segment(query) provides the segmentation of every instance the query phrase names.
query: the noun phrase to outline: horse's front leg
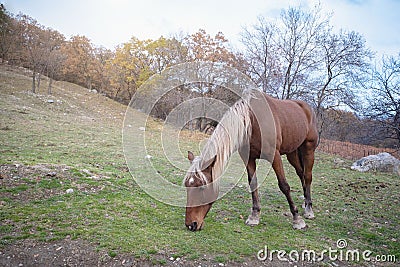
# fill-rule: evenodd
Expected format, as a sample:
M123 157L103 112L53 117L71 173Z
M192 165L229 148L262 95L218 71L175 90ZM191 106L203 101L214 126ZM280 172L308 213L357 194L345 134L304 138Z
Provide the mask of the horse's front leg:
M259 224L260 216L260 202L258 192L258 187L256 173L256 163L255 159L249 159L249 160L246 167L248 176L248 180L252 196L252 211L250 215L248 217L246 221L246 224L252 226L257 225Z

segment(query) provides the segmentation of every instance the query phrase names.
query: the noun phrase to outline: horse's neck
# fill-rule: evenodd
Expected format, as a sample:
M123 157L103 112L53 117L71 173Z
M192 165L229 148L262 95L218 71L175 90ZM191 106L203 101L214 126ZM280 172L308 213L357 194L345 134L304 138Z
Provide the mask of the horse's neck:
M229 159L240 147L247 139L251 133L251 128L250 117L248 111L248 107L246 103L242 102L234 105L224 116L211 137L204 150L205 161L206 160L216 157L213 170L216 178L220 177L224 171Z

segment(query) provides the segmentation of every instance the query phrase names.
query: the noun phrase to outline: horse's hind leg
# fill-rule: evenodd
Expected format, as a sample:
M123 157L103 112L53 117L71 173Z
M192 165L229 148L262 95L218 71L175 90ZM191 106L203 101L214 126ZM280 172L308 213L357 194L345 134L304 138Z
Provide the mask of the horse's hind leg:
M247 220L246 219L246 224L252 226L257 225L259 224L260 214L260 204L258 192L258 187L256 173L256 164L255 159L249 159L249 160L246 167L248 175L248 181L249 183L252 196L252 211Z
M305 164L301 162L304 160L300 157L300 152L296 150L296 151L293 152L289 154L287 154L287 158L290 164L295 168L296 172L300 179L302 184L303 191L305 202L304 200L303 208L305 208L304 217L308 219L313 219L314 215L312 209L311 194L310 189L312 177L308 174L307 175L307 186L305 180L305 174L303 164ZM309 166L309 162L307 160L307 166Z
M305 197L305 184L304 175L304 171L300 157L298 150L295 150L294 152L287 154L287 158L290 164L295 168L296 172L296 173L299 177L302 185L304 195Z
M301 150L304 167L304 188L305 206L305 210L304 217L308 219L312 219L315 218L312 208L311 190L312 176L312 171L314 163L314 159L315 143L313 142L307 142L307 141L302 145Z
M290 210L293 216L293 228L298 229L302 229L306 227L306 225L304 221L300 216L298 212L298 210L293 201L290 194L290 187L285 178L283 166L280 154L278 151L276 151L272 166L276 174L278 180L278 184L280 189L286 197L290 208Z

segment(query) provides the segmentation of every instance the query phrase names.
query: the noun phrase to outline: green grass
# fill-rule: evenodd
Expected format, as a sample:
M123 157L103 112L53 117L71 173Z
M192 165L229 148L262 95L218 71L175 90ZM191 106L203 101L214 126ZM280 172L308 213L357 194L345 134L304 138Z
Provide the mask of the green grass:
M124 252L163 266L170 256L202 261L205 257L221 263L255 261L256 253L267 245L269 249L290 250L312 249L321 251L330 247L335 248L336 240L347 239L349 249L370 250L375 254L393 254L400 260L400 177L379 173L361 173L334 167L332 156L317 153L312 191L316 219L308 222L309 228L305 231L296 231L292 229L290 218L283 214L289 211L285 197L279 190L275 176L271 172L260 188L262 215L260 225L251 228L243 224L251 209L251 198L244 179L227 195L215 203L205 221L205 230L194 233L187 231L184 225L184 208L174 207L161 203L149 196L135 183L127 169L122 149L121 132L125 107L88 90L65 83L56 83L53 96L34 95L25 91L30 85L30 78L2 70L0 72L0 164L22 164L26 167L42 165L57 173L55 177L48 176L47 172L35 170L25 173L23 177L13 178L11 182L0 181L0 247L11 245L18 240L31 239L47 242L67 238L88 240L113 258ZM147 130L155 139L149 139L149 151L153 156L153 165L168 179L177 184L181 183L185 171L178 171L166 160L155 141L161 130L159 121L151 121ZM286 175L293 191L292 195L299 208L302 203L300 182L285 160ZM189 149L196 151L202 134L187 134L180 144L182 151ZM61 101L51 104L46 103L48 98ZM235 166L240 174L244 167L239 164ZM74 194L65 193L68 188L74 189ZM159 255L168 255L163 260ZM182 157L181 162L188 160Z

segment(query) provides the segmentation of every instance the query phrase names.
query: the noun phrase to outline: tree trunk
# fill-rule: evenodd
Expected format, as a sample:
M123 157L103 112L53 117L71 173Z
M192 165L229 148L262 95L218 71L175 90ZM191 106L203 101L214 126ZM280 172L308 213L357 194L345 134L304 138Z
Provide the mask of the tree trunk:
M396 113L394 117L393 124L396 133L397 141L397 147L400 148L400 106L399 106L396 111Z
M40 88L41 78L41 73L39 72L37 76L37 90L38 92Z
M92 90L92 81L91 77L88 77L87 80L87 88L90 90Z
M52 93L52 85L53 79L51 78L49 78L48 91L48 95L51 95Z
M36 93L36 75L35 71L33 71L32 78L32 92L35 93Z

